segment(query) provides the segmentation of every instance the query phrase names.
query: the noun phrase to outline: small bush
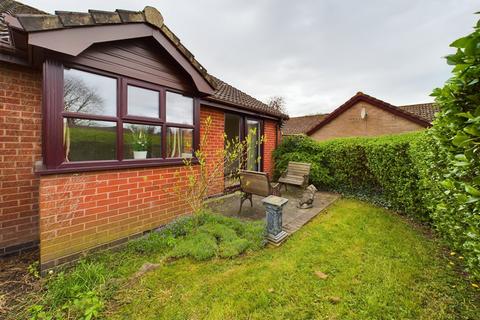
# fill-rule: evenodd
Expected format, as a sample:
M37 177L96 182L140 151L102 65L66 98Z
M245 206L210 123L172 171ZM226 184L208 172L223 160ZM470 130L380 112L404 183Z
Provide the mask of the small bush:
M195 259L200 261L209 259L215 256L217 252L218 248L216 239L212 236L206 233L199 232L199 233L194 234L187 237L178 243L170 254L171 257L179 258L186 257L191 257Z
M187 234L177 242L169 256L178 258L183 257L190 257L199 260L206 260L214 257L231 258L239 255L248 250L257 250L265 244L264 239L264 227L262 223L243 222L239 220L218 215L206 214L201 214L195 217L198 227L190 230L191 233Z

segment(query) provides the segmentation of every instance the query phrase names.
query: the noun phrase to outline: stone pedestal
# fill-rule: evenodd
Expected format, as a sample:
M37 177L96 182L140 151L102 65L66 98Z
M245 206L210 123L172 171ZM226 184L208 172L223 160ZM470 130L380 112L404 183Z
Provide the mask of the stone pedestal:
M268 241L275 245L279 245L289 235L284 231L282 229L282 213L283 207L288 201L288 199L272 195L267 197L262 200L263 205L266 207L267 233L267 237Z

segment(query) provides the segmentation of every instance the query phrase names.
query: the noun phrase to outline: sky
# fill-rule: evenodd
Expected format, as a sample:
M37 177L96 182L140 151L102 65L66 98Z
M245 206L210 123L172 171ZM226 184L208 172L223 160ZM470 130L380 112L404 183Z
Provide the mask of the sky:
M433 88L441 86L450 76L450 68L443 57L453 52L449 45L454 40L471 32L478 18L474 13L480 11L479 0L296 0L158 0L129 0L65 0L61 1L45 0L19 0L22 2L51 13L57 10L84 12L93 9L112 11L116 9L141 10L147 5L156 7L162 14L166 24L209 72L232 85L265 102L275 95L284 97L288 114L294 116L330 112L359 91L369 94L395 105L401 105L428 102L434 100L429 96Z

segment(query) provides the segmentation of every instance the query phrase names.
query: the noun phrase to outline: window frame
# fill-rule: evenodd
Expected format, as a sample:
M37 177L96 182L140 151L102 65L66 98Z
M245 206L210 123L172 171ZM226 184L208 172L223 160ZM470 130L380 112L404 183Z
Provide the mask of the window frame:
M45 168L36 171L41 174L46 173L77 172L126 168L148 167L184 164L183 158L166 158L166 135L168 127L186 128L193 129L193 151L198 150L200 138L200 98L191 92L184 92L164 86L96 69L78 64L51 59L45 59L43 66L43 140L42 148ZM117 107L116 117L72 112L65 112L63 102L64 71L65 67L116 79L117 83L116 99ZM100 160L69 162L65 162L65 158L63 142L64 118L76 118L116 122L116 160ZM123 122L135 124L161 126L161 150L162 158L140 159L124 159L123 130ZM159 118L154 118L128 115L128 85L158 91L159 95ZM193 108L193 125L166 122L166 91L168 91L192 98ZM191 159L194 163L198 162L194 154Z

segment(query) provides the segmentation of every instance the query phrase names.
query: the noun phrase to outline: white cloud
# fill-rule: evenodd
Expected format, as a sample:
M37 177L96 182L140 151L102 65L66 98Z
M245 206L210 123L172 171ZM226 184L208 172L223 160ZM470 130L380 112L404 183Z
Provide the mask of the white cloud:
M431 101L429 95L434 87L442 85L450 76L450 70L442 57L452 51L447 47L453 40L470 32L477 19L473 14L479 8L475 0L369 0L361 1L307 0L299 1L277 0L209 0L187 1L172 0L154 1L138 0L134 2L123 0L107 1L76 0L70 1L24 0L27 4L51 12L55 10L85 11L89 9L112 10L119 8L141 11L145 5L155 6L161 11L167 24L210 72L242 90L262 100L275 95L283 95L287 102L287 108L292 116L332 111L359 90L398 105Z

